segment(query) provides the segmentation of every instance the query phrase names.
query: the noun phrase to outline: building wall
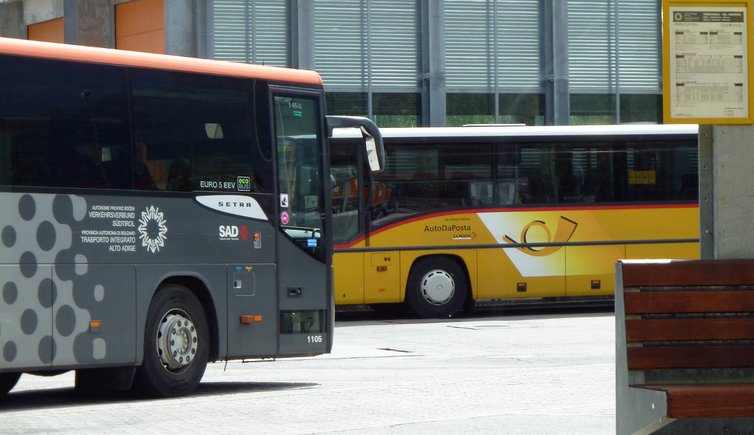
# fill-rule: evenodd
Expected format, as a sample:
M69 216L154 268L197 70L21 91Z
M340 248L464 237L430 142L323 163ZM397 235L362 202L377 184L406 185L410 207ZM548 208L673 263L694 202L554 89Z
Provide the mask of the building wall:
M135 0L115 5L115 48L156 53L165 53L165 7L164 0Z
M0 36L26 37L26 28L64 16L65 42L87 44L272 65L312 68L322 73L328 93L327 105L329 113L367 115L383 126L460 125L471 123L579 124L588 123L661 122L660 21L660 0L212 0L1 0ZM19 6L23 24L18 26Z
M27 25L27 39L32 40L43 41L60 43L64 43L64 19L61 17L33 24Z
M22 3L17 1L12 2L8 1L0 1L0 36L19 38L25 38L26 34L26 28L24 24Z
M314 68L322 74L328 91L328 109L331 113L368 115L381 125L402 126L480 123L573 124L661 121L660 22L660 0L313 0L313 12L301 19L301 0L256 0L251 2L213 0L210 8L212 28L208 37L210 58L293 66L305 56L300 51L300 41L313 41L307 48L313 51Z

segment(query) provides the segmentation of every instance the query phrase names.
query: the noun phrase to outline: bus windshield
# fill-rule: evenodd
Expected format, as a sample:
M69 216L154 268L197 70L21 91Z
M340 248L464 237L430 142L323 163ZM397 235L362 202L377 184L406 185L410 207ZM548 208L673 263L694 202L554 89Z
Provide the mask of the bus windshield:
M318 258L325 255L322 231L324 224L323 220L324 216L321 146L322 140L318 100L313 98L285 96L274 96L275 124L278 155L278 179L280 187L280 224L284 232L308 252Z

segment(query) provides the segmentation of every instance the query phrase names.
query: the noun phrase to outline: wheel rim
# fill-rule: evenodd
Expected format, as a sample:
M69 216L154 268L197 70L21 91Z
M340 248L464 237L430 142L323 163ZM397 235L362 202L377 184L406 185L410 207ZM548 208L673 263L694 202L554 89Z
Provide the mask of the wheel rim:
M453 277L448 272L441 270L433 270L424 275L421 281L420 288L421 294L427 302L433 305L442 305L448 303L452 298L455 292L455 283Z
M157 340L157 348L160 359L167 370L173 372L177 372L191 364L197 352L199 339L196 329L191 319L185 312L178 310L167 312L163 317L159 328Z

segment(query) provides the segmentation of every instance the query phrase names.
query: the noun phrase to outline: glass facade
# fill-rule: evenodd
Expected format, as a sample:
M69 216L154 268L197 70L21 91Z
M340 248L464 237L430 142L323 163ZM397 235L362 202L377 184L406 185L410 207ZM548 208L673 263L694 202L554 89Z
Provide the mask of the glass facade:
M661 122L661 55L660 2L656 0L568 0L568 42L569 86L571 106L570 124L602 124L632 122Z
M446 126L486 123L524 123L532 125L544 123L538 115L542 111L531 103L539 104L539 97L544 91L541 69L541 38L542 30L540 0L486 0L482 1L446 0L444 14L447 109Z
M323 77L328 94L327 113L367 115L381 126L451 126L486 123L546 124L548 119L564 119L571 124L607 124L631 122L662 122L661 99L661 63L660 0L566 0L566 14L551 13L555 0L347 0L315 0L308 2L285 0L215 0L211 2L209 46L211 58L316 69ZM567 97L566 105L546 107L556 93ZM547 112L558 111L560 116L547 118ZM567 45L553 44L553 40L567 41Z
M217 59L286 67L290 65L290 39L289 34L290 22L289 17L290 13L289 2L281 0L213 0L212 5L212 17L211 21L213 56Z
M420 67L419 20L420 2L416 0L334 0L314 2L314 48L315 68L324 78L329 95L328 114L358 114L368 116L382 126L419 126L420 102L419 75Z

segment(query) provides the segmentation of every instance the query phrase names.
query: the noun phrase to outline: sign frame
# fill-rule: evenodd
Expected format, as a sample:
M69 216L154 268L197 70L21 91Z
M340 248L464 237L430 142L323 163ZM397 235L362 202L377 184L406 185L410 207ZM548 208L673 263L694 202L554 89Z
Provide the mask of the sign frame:
M752 42L752 0L715 1L711 0L663 0L662 23L663 111L664 123L729 124L754 124L754 101L751 90L752 78L751 60L754 56L754 48ZM711 39L707 41L706 48L699 36L710 38L719 33L717 48L711 49ZM735 44L738 39L744 46ZM740 24L739 18L745 22Z

